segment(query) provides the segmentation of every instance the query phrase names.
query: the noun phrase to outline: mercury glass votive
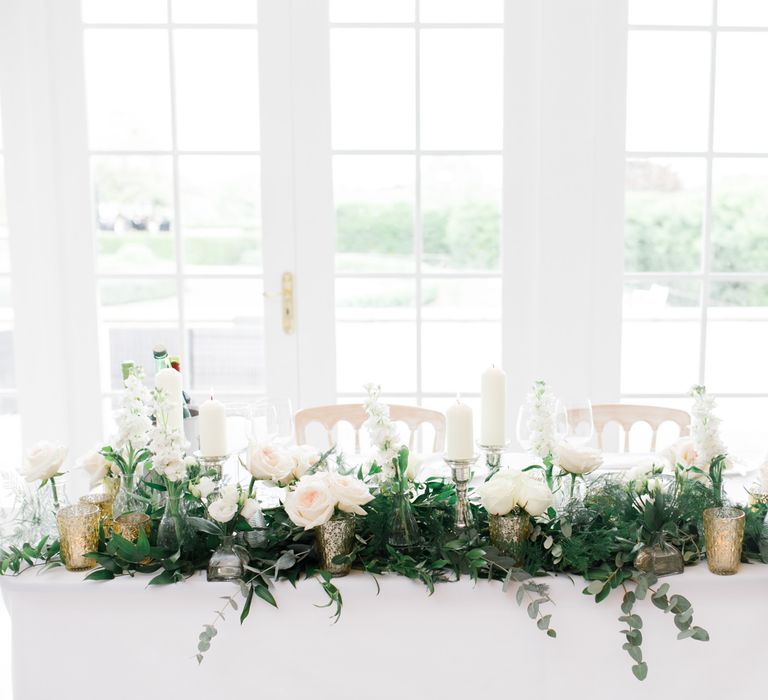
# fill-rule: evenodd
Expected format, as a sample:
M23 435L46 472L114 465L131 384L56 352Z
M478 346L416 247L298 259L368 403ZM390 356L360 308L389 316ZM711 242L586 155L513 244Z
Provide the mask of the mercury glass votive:
M151 533L151 520L148 514L140 513L125 513L114 519L112 527L113 533L119 535L129 541L134 543L138 541L139 536L139 532L143 529L148 540ZM146 564L150 562L152 558L147 558L138 563L141 564Z
M77 504L61 508L58 512L56 517L60 540L60 555L68 571L81 571L96 567L96 561L85 556L88 552L98 551L99 535L100 510L96 505L88 504Z
M355 520L353 515L345 514L343 515L336 515L327 522L315 528L317 550L322 568L336 577L347 575L351 569L351 564L334 564L333 559L337 556L351 554L355 539Z
M737 573L740 563L745 524L745 512L739 508L725 507L704 509L703 517L707 564L711 572L720 575L731 575Z
M102 524L103 532L105 537L109 536L112 526L113 505L114 501L114 494L107 492L99 493L85 495L80 498L80 503L94 505L98 507L100 512L100 520Z
M518 513L514 512L504 515L489 514L489 533L491 543L498 549L501 554L506 555L514 559L516 565L520 565L523 559L525 543L528 537L530 528L530 517L527 512L523 511Z

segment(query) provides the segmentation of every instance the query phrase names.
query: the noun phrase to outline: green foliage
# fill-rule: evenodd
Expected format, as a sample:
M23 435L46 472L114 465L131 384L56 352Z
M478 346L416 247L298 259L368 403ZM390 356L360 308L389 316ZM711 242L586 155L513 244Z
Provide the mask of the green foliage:
M25 542L21 547L13 546L6 548L0 547L0 575L12 574L17 575L27 568L43 565L47 568L52 568L60 565L59 557L59 540L50 541L48 536L44 536L40 541L33 545Z

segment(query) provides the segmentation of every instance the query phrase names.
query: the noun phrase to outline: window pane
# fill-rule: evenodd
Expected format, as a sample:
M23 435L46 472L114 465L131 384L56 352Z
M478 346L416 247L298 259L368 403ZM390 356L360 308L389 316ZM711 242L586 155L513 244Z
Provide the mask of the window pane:
M98 268L103 273L139 271L170 272L175 269L175 249L173 233L173 194L171 157L163 156L101 156L92 158L92 170L93 202L98 250Z
M415 11L414 0L388 0L384 3L380 0L329 0L330 22L413 22L415 18Z
M735 159L715 159L713 166L713 187L712 228L713 266L716 271L768 272L768 159L747 158Z
M378 321L415 320L415 283L413 279L393 280L371 279L338 279L336 283L336 295L337 319L341 321Z
M707 354L706 376L708 389L717 393L743 393L768 392L768 366L765 361L765 349L768 344L768 284L752 282L717 282L710 283L710 306L708 311Z
M340 392L360 392L364 384L371 382L379 383L392 392L416 392L416 326L414 322L377 320L373 321L336 322L337 387Z
M762 464L766 454L765 425L765 417L768 413L768 398L719 398L717 402L717 414L722 420L721 431L724 442L729 449L729 453L747 464L755 466Z
M717 14L718 24L722 26L759 26L764 27L768 26L768 5L762 0L718 0L718 10Z
M627 148L631 151L688 151L703 150L707 147L710 43L709 32L630 31L628 51L627 124Z
M424 22L447 23L470 23L503 22L504 16L504 0L420 0L420 21Z
M427 278L422 280L422 319L430 321L439 320L452 321L501 320L501 279L443 279Z
M167 19L167 3L159 0L82 0L82 20L87 23L111 23L120 24L143 23L165 23Z
M501 159L496 156L431 156L422 158L422 214L423 236L423 271L452 269L457 270L496 270L499 266L500 247L499 243L501 179Z
M102 321L170 321L178 318L178 304L175 279L170 277L154 279L110 279L102 280L99 285L100 315Z
M10 274L10 261L9 242L7 238L0 238L0 274Z
M15 361L13 341L13 320L14 316L12 303L10 278L0 276L0 388L6 389L15 387Z
M502 141L503 86L502 81L503 58L502 31L494 29L433 29L421 31L421 146L425 149L500 149Z
M235 155L231 156L179 156L181 217L185 260L189 270L225 272L237 268L237 272L262 270L260 194L260 169L258 156Z
M724 32L718 35L717 64L715 98L715 150L733 152L768 151L768 131L765 127L768 116L768 91L759 88L764 81L764 67L768 61L768 44L765 33L738 32L733 34Z
M259 279L215 279L197 279L187 280L185 284L185 312L188 319L198 321L252 321L256 318L263 318L263 282ZM222 304L223 299L227 300L227 304Z
M625 205L625 269L632 272L693 271L701 268L701 247L706 167L704 159L680 159L632 159L627 162Z
M415 87L414 32L410 29L331 29L332 136L334 149L408 149L414 147Z
M193 390L209 392L212 388L217 393L228 390L241 390L246 389L257 393L265 391L265 360L263 316L257 316L236 318L226 323L216 324L194 324L189 330L189 339L191 356L190 385Z
M480 390L480 373L482 369L498 362L501 355L501 323L469 322L464 323L446 322L425 322L422 327L422 387L425 392L448 392L475 393Z
M170 88L167 31L159 29L87 29L84 34L85 50L86 86L90 144L93 149L168 149L171 145Z
M334 156L334 188L336 212L336 269L342 271L369 272L392 272L413 271L415 266L413 232L414 167L415 161L412 156Z
M178 143L180 149L203 150L257 150L259 145L258 60L257 29L189 29L174 31L175 51Z
M691 385L698 382L700 329L700 284L693 281L662 281L656 282L630 282L625 285L623 305L622 364L621 390L623 394L673 393L685 394Z
M671 25L710 25L712 21L712 0L629 0L629 12L628 19L630 24ZM723 0L718 3L718 15L719 17L721 4Z
M174 22L185 23L256 23L257 17L258 0L217 0L213 2L209 0L172 0L172 13Z
M4 166L4 159L2 153L0 153L0 237L8 237L6 202ZM3 127L0 124L0 129Z

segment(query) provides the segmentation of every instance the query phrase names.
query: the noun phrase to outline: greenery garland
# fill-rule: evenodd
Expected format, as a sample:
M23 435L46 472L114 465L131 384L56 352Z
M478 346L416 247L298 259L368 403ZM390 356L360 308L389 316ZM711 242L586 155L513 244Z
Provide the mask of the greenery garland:
M582 592L601 604L613 590L622 589L619 621L634 675L642 681L649 671L643 656L643 622L637 602L649 599L653 606L672 616L678 639L709 640L707 631L694 624L692 604L681 595L672 594L668 583L659 584L655 576L636 570L633 560L641 546L663 539L679 548L687 565L705 557L702 517L704 509L721 503L721 496L713 481L690 479L680 467L672 483L654 491L611 474L592 481L582 501L573 501L558 513L551 507L543 517L532 519L531 534L525 546L522 567L500 553L488 540L487 512L473 503L475 529L459 540L452 531L455 491L452 484L436 477L410 486L414 514L421 536L419 544L400 550L387 544L386 525L396 504L395 493L383 486L366 508L368 517L357 519L356 545L348 557L340 557L333 563L350 563L356 569L375 577L392 573L422 582L430 595L438 584L457 581L462 577L499 580L503 591L515 586L517 605L524 606L530 618L550 637L557 637L545 606L552 602L546 582L534 579L559 574L580 575L588 582ZM275 580L286 580L295 585L301 579L317 579L336 622L343 607L342 595L329 573L318 568L313 550L314 533L295 526L281 507L266 510L265 546L248 549L250 562L239 586L240 597L230 596L200 632L195 655L200 663L217 633L217 624L231 611L240 613L241 624L248 617L254 598L277 607L272 591ZM193 548L187 552L169 552L154 545L163 508L148 507L154 525L149 539L142 533L136 543L100 532L99 550L89 555L98 564L85 580L108 580L137 573L154 574L148 585L171 585L205 569L222 533L206 519L202 501L185 492L187 510L198 530ZM0 574L17 574L30 566L58 566L58 542L44 539L36 545L0 549ZM759 504L747 508L743 559L760 561L759 541L767 506ZM241 533L253 528L240 516L234 528Z

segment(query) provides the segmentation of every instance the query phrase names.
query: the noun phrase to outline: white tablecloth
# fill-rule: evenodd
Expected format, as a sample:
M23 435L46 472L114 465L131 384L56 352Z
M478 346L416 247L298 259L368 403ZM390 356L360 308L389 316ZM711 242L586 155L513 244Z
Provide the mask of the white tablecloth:
M285 582L276 587L279 611L257 601L244 626L230 613L201 667L193 659L201 624L211 622L221 597L237 589L232 584L208 584L202 575L172 587L146 588L147 577L125 578L110 582L82 582L83 575L59 570L0 580L12 621L14 696L17 700L66 699L190 698L365 699L512 697L529 698L699 698L743 697L764 687L765 631L768 627L768 566L746 565L736 577L716 577L701 564L667 580L674 591L686 595L694 605L696 622L710 630L711 642L677 641L673 620L646 601L637 605L644 619L645 654L651 670L644 684L632 677L629 657L621 650L619 594L599 605L580 593L584 582L561 577L550 580L556 606L550 606L558 639L547 638L515 603L513 590L503 595L497 582L442 584L431 598L420 584L397 577L382 577L379 597L372 578L358 573L337 581L345 602L340 623L330 625L323 594L314 581L301 582L295 591Z

